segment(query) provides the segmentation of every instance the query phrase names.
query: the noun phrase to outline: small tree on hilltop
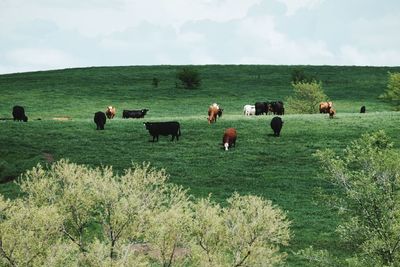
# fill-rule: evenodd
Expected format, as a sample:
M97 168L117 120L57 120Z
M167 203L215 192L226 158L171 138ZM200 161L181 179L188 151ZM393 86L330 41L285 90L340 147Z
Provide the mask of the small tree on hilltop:
M388 83L387 88L384 94L381 95L381 98L391 101L396 105L397 109L399 109L400 107L400 73L390 73L389 71L388 76Z
M387 136L382 130L371 134L366 134L346 148L343 156L339 158L331 149L315 153L322 163L327 175L327 178L337 190L330 194L323 197L338 210L343 222L338 226L337 231L342 239L349 245L354 253L354 257L346 261L356 266L399 266L400 262L400 153L395 149Z
M294 90L294 95L287 98L287 104L290 110L295 113L303 113L308 114L317 113L319 110L318 104L323 101L326 101L328 97L325 94L322 89L322 83L314 81L310 83L304 82L300 82L296 83L292 82L292 86Z
M188 68L186 67L177 72L177 79L180 80L184 88L189 89L193 89L198 88L201 84L201 79L200 75L198 71L192 68Z

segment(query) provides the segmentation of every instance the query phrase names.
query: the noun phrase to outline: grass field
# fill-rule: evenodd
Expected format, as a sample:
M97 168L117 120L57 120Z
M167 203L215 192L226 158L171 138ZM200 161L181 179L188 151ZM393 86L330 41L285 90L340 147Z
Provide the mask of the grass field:
M400 113L391 111L392 107L387 103L382 102L377 98L386 88L388 71L400 71L400 68L313 66L302 66L305 72L321 80L325 92L333 102L338 112L336 119L330 119L324 114L306 115L291 114L283 116L284 124L280 138L273 137L269 124L272 116L246 117L242 115L243 104L252 104L256 101L280 99L285 100L292 92L290 83L293 66L196 66L203 79L202 87L194 91L175 87L176 66L92 68L6 75L0 75L0 118L11 117L12 105L24 105L29 123L19 123L7 120L0 121L0 150L2 166L6 166L0 179L15 176L37 164L67 158L74 162L95 166L112 165L118 173L133 163L150 162L153 166L166 169L172 182L183 185L196 197L203 197L211 193L214 199L221 203L234 192L259 195L269 199L286 211L291 221L293 237L288 252L312 246L316 248L327 249L339 257L344 257L350 253L339 241L334 231L338 222L336 214L316 202L313 190L319 187L332 190L319 174L319 164L312 155L317 149L332 148L339 152L350 142L366 132L384 129L399 148ZM170 137L161 137L158 143L149 142L150 137L143 125L143 121L159 121L176 120L181 123L182 136L178 142L170 142ZM109 105L117 106L117 119L108 120L104 131L96 131L93 116L94 112L105 109ZM237 147L227 152L219 148L223 132L226 127L236 127L238 132ZM218 102L224 109L224 114L214 125L208 125L206 118L208 105ZM121 119L122 109L135 109L150 108L146 119L128 120ZM0 193L12 198L17 197L19 192L15 183L0 183ZM298 266L305 263L290 255L287 263L291 266ZM161 80L158 89L151 86L151 80L155 77ZM362 104L367 106L367 114L358 113ZM66 121L53 120L57 117L69 117Z

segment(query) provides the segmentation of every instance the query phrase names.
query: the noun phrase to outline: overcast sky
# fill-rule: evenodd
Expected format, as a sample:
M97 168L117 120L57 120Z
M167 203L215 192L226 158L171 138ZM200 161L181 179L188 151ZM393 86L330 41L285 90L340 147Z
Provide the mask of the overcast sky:
M147 65L170 64L252 64L351 65L400 66L400 0L394 0L0 0L0 73L7 73L77 67L96 66Z

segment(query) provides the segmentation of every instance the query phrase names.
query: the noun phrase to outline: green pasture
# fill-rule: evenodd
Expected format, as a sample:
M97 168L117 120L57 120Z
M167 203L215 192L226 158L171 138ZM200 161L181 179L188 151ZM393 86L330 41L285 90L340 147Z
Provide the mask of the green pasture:
M338 112L336 118L330 120L326 114L301 115L292 113L283 116L284 124L280 138L274 137L269 125L272 115L245 117L242 113L243 105L265 100L283 100L293 92L290 83L292 70L297 66L195 66L203 79L201 89L187 90L176 86L175 74L179 66L153 66L149 67L117 67L77 69L6 75L0 75L0 118L10 118L12 105L23 105L30 120L26 123L0 120L0 163L3 168L1 181L14 177L39 163L45 164L65 157L75 162L92 166L112 165L116 172L121 172L133 163L149 162L157 168L165 168L170 176L170 181L184 186L196 197L204 197L211 193L213 198L221 203L234 192L259 195L271 200L286 212L292 223L291 228L293 235L290 247L285 249L290 255L288 261L290 266L308 265L289 253L310 246L320 249L327 249L339 258L351 254L340 242L334 231L338 222L336 214L316 201L314 192L319 186L328 191L334 189L322 179L320 165L312 155L317 149L332 148L339 152L363 133L384 129L395 143L396 147L400 148L400 113L392 111L391 105L377 98L386 88L388 71L400 71L400 68L313 66L302 66L305 72L321 80L325 92L333 102ZM179 141L170 142L170 137L161 136L158 143L149 142L151 138L142 123L146 121L162 121L175 120L180 122L182 135ZM94 111L104 111L109 104L117 107L117 118L107 121L104 131L97 131L93 119ZM220 146L224 128L235 127L238 133L237 147L225 153ZM224 109L224 114L215 124L207 125L207 107L214 102L219 103ZM135 109L150 108L146 119L121 119L122 109ZM0 183L0 193L11 198L18 197L19 191L14 182ZM151 81L154 77L161 80L159 87L153 87ZM357 113L363 104L367 107L367 114Z

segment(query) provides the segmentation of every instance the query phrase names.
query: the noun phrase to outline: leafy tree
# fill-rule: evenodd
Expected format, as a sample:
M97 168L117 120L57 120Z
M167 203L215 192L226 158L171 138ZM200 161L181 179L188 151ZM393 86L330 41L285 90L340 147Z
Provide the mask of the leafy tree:
M181 83L184 88L189 89L194 89L198 88L201 84L201 79L200 75L198 71L192 68L185 67L178 71L177 75L177 79L180 80Z
M322 87L322 83L314 81L310 83L304 82L292 83L292 85L294 92L293 96L288 97L287 102L287 106L288 104L290 110L295 113L303 113L310 114L319 112L319 108L318 104L323 101L326 101L328 97L324 94Z
M388 76L388 81L387 88L385 92L381 97L390 101L393 101L396 105L398 109L400 106L400 73L390 73L389 71Z
M168 177L164 170L155 170L147 164L141 166L135 165L120 176L114 174L111 167L98 168L94 169L61 160L46 169L39 165L26 173L24 179L18 182L24 194L22 198L15 200L5 200L0 194L0 266L148 266L157 263L162 266L187 265L220 266L278 265L284 260L285 254L278 251L280 245L286 245L289 239L289 224L283 212L269 202L257 197L248 196L242 197L236 194L228 200L229 207L223 208L206 200L201 200L197 203L192 203L191 198L182 187L167 183Z
M227 208L222 208L218 205L212 204L209 199L201 201L195 205L193 228L195 237L193 250L197 252L198 261L198 265L205 266L272 266L277 265L283 261L285 257L285 253L279 253L279 245L288 245L289 237L289 224L284 213L272 205L270 201L265 201L259 197L253 196L239 196L237 193L227 200L228 204Z
M355 252L354 257L348 260L352 265L361 266L398 266L400 262L400 153L394 149L389 138L382 130L371 134L365 134L359 139L351 143L344 151L344 155L340 158L331 150L320 151L315 153L322 163L327 175L328 180L333 184L336 189L332 195L326 196L327 201L337 208L343 220L337 229L341 237L351 248Z

